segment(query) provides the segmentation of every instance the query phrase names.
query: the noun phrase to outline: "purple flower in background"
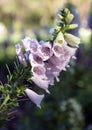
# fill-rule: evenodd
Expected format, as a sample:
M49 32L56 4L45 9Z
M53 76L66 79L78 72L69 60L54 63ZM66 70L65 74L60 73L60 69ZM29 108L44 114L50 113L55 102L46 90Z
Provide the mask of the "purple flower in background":
M91 57L89 55L87 56L86 56L84 61L84 65L86 69L87 70L91 69L90 68Z
M44 94L42 95L38 95L37 93L30 89L26 88L25 93L26 91L27 96L29 97L31 101L37 105L37 107L41 108L41 105L40 104L43 98L44 98Z

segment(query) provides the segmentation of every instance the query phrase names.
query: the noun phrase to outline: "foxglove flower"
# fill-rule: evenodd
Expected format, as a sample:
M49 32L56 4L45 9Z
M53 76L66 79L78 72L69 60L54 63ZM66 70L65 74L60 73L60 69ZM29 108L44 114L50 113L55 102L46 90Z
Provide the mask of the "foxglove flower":
M25 91L30 100L37 105L37 107L41 108L41 105L40 104L43 98L44 98L44 93L43 95L39 95L35 92L33 90L26 88Z
M78 48L74 48L67 46L69 45L63 45L62 49L63 48L62 56L63 55L67 60L67 57L73 57L74 56L77 49Z
M46 74L47 77L49 82L49 85L53 86L54 84L55 79L54 75L50 74Z
M47 60L53 55L52 46L49 42L43 42L38 48L38 49L40 56L42 56L43 61L46 61Z
M25 49L26 52L30 51L31 52L36 52L37 50L37 48L39 45L38 41L35 39L30 39L29 37L25 37L27 38L22 39L23 45Z
M64 41L64 36L62 32L59 32L56 38L55 42L59 44L62 44Z
M46 75L45 74L46 70L45 67L39 65L35 65L34 67L33 65L31 71L34 77L35 75L37 78L37 76L43 79L46 79Z
M18 57L20 62L25 66L27 65L26 62L26 60L21 50L22 46L21 48L20 44L18 44L14 47L16 47L16 53Z
M80 42L80 38L77 37L71 34L67 33L65 33L64 36L66 41L69 45L74 47L78 47L78 45Z
M59 80L58 77L60 73L60 70L53 64L49 62L45 64L46 72L46 77L47 75L49 82L50 80L50 84L51 84L55 83L53 81L55 77L57 81ZM51 75L51 79L50 77Z
M35 39L30 39L29 37L25 37L22 41L25 52L24 55L21 51L21 47L20 45L16 46L16 52L18 56L20 61L22 64L26 64L26 61L29 61L31 66L31 71L32 77L30 78L32 82L40 88L44 90L48 93L50 93L48 89L49 85L54 85L55 79L58 83L59 82L59 78L60 72L64 70L65 71L68 66L69 68L69 63L71 59L72 58L76 59L75 54L75 53L79 43L80 43L80 39L77 37L71 34L65 32L67 27L67 30L75 28L75 24L70 24L73 18L73 16L68 9L65 9L62 13L62 10L59 15L60 20L59 22L59 26L53 30L52 35L49 41L47 42L43 41L43 40L39 42ZM25 91L30 99L39 107L40 107L40 103L44 96L45 95L39 95L33 91L27 88ZM61 15L64 13L66 15ZM67 20L68 18L68 22ZM26 59L25 61L25 57Z
M62 70L67 70L65 68L66 62L67 61L61 58L63 57L56 57L54 54L50 59L49 61L53 64L61 71Z
M43 59L37 54L39 53L35 54L37 53L33 54L35 53L30 53L29 56L29 60L32 66L37 65L37 64L40 65L44 65Z
M63 45L64 47L67 43L65 41L61 44L56 43L58 42L54 42L52 50L53 50L54 55L58 57L62 56L63 50Z
M50 93L48 89L49 85L49 80L43 79L39 78L41 77L33 76L31 79L36 85L44 90L48 93Z

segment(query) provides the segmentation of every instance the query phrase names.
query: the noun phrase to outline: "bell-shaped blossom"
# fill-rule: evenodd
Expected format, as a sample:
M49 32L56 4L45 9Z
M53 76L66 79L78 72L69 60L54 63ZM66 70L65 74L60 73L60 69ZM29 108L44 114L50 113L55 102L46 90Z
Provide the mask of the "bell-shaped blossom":
M40 65L44 65L43 59L37 54L39 53L35 54L37 53L33 54L35 53L30 53L29 58L29 60L32 66L36 65L36 64Z
M44 42L38 47L39 55L41 56L43 60L44 61L48 60L53 54L52 47L52 45L48 42Z
M80 38L68 33L65 33L64 36L66 41L69 45L75 47L73 46L78 47L78 45L80 42Z
M56 57L54 54L50 59L49 61L53 64L61 71L62 70L66 70L66 66L68 65L69 59L66 59L68 60L61 58L63 57Z
M60 57L62 54L62 45L60 44L54 44L53 47L53 52L55 56Z
M68 47L70 46L67 45L63 46L63 57L64 55L67 60L67 55L69 57L70 56L71 57L75 55L76 49L77 48Z
M34 67L33 65L31 71L33 75L33 76L37 76L43 79L46 79L46 75L45 74L46 70L44 66L36 65Z
M30 39L30 37L24 37L26 38L22 39L23 45L24 47L26 52L31 51L29 52L34 52L35 53L36 52L39 45L38 41L35 39Z
M62 32L59 32L55 40L56 43L61 44L64 42L64 36Z
M49 85L53 86L54 84L55 79L54 75L50 74L46 74L48 81L49 81Z
M45 79L41 79L40 77L34 76L30 79L37 85L37 86L44 90L48 93L50 93L48 89L49 85L49 80Z
M26 60L21 50L23 48L19 45L21 44L18 44L14 47L16 47L16 53L19 59L20 63L22 63L25 67L27 65L26 62Z
M46 71L46 75L50 83L48 84L53 85L54 85L54 80L56 77L56 79L58 83L59 79L58 77L60 73L60 69L58 69L55 65L50 62L49 62L45 64Z
M54 43L53 47L53 51L55 56L58 57L62 56L63 57L66 59L68 58L66 57L70 57L75 55L76 49L76 48L69 47L65 41L64 43L60 44Z
M53 50L54 55L58 57L62 56L63 50L63 45L64 47L67 43L65 41L61 44L57 44L59 43L54 42L52 50Z
M25 91L30 100L37 105L37 107L41 108L41 105L40 104L44 97L44 94L42 95L37 94L37 93L30 89L26 88Z
M46 75L50 75L57 76L59 75L60 71L55 65L50 62L49 62L45 64L46 71Z

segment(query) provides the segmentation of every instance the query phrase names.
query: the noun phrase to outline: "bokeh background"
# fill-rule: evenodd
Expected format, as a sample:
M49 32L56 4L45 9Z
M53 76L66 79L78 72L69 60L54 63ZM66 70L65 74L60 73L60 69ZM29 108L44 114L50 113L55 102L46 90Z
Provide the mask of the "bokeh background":
M79 26L76 30L69 32L81 38L81 43L79 48L76 54L77 60L70 63L71 67L69 68L67 72L61 72L60 79L62 80L58 83L55 83L54 87L50 87L51 94L49 95L47 94L42 104L42 109L39 109L30 101L21 100L20 105L20 107L13 109L16 111L11 118L4 123L0 130L54 130L92 130L92 0L0 0L0 81L6 84L7 80L7 75L8 73L6 67L7 63L12 73L14 69L14 62L16 59L15 48L15 44L22 41L20 40L26 36L30 36L32 38L36 38L39 40L46 40L49 36L49 29L53 27L55 22L55 18L58 10L65 7L68 7L75 17L74 22L79 24Z

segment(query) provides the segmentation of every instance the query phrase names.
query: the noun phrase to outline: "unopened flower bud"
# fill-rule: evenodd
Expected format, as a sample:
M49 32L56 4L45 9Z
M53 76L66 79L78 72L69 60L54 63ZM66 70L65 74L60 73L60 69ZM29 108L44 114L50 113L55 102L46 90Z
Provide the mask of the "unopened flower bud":
M64 42L64 37L62 32L59 32L56 38L55 42L61 44Z
M69 45L75 47L73 46L78 47L78 45L80 42L80 38L77 37L71 34L67 33L65 33L64 36L66 41Z

